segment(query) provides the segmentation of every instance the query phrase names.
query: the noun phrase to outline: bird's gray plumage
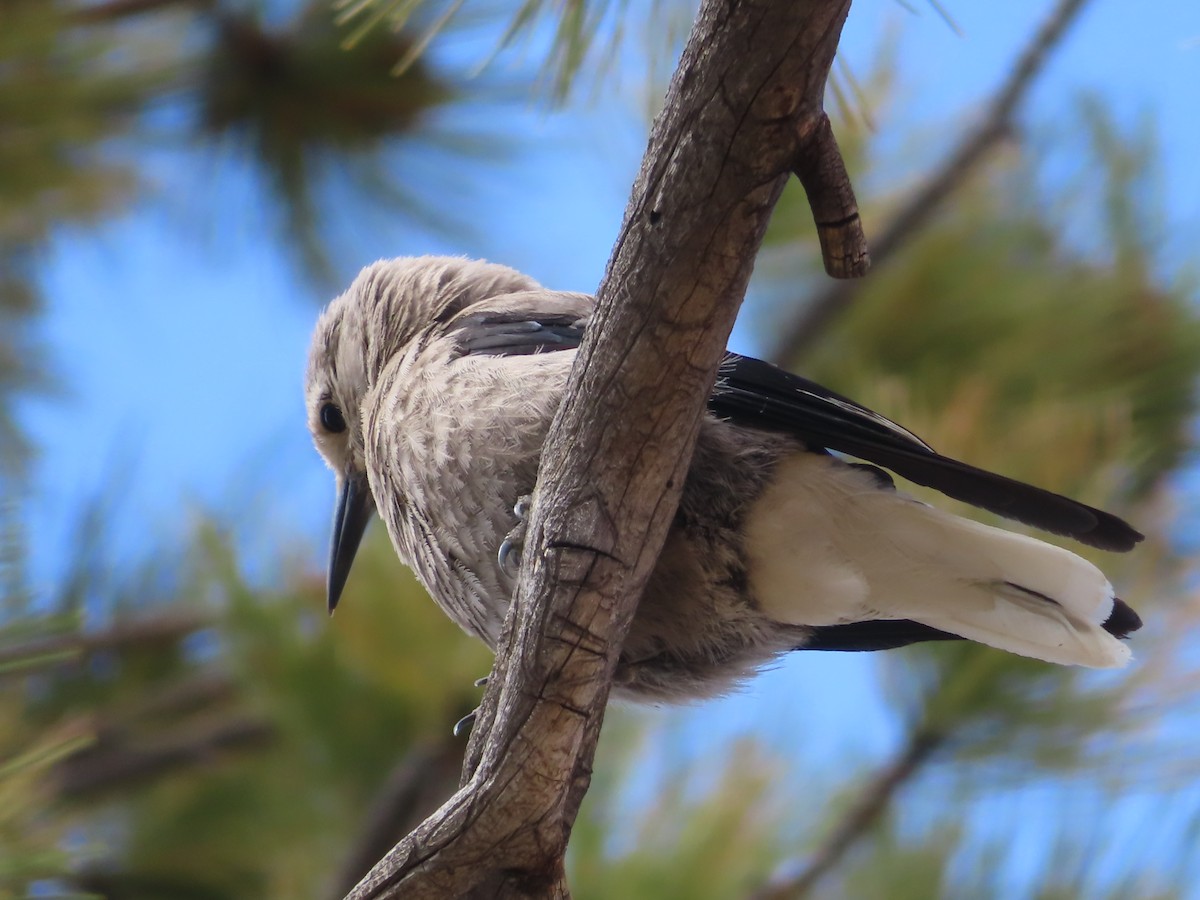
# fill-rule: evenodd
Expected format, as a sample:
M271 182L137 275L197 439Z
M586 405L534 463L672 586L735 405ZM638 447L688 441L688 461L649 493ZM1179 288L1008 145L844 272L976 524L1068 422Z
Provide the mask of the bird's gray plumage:
M730 355L703 423L678 511L622 651L615 689L642 699L682 699L720 692L790 648L875 649L960 635L1057 662L1118 666L1129 654L1110 634L1134 630L1137 617L1117 600L1097 569L1064 550L939 513L896 492L884 471L829 456L827 448L843 450L983 506L1101 546L1126 549L1139 537L1128 526L1105 513L939 456L905 430L848 400L760 362ZM305 389L310 427L318 448L337 474L342 493L331 564L330 599L335 604L360 534L373 508L382 518L398 554L457 624L494 647L514 585L496 552L514 526L513 504L533 489L540 453L593 304L588 295L550 291L507 267L457 258L422 257L383 261L368 267L320 317L314 336Z

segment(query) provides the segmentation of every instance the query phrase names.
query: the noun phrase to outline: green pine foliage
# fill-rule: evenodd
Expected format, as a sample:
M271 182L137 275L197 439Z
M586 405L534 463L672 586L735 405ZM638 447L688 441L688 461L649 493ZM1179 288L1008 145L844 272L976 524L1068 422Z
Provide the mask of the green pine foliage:
M40 855L22 853L0 870L0 884L15 892L31 877L61 872L66 886L112 898L189 897L201 898L320 897L329 895L334 875L361 829L377 788L400 759L435 735L450 738L450 725L473 707L481 693L472 683L491 666L485 649L462 638L399 565L381 534L367 544L335 621L326 619L322 578L304 573L277 590L252 587L240 576L232 553L214 534L199 535L172 604L149 619L120 613L130 602L122 587L104 601L114 618L100 629L69 628L57 635L53 653L23 637L29 656L0 673L0 712L7 723L0 789L12 797L0 820L28 844L47 832ZM82 827L88 839L70 854L70 873L63 873L65 824ZM456 770L444 785L447 796L456 784Z

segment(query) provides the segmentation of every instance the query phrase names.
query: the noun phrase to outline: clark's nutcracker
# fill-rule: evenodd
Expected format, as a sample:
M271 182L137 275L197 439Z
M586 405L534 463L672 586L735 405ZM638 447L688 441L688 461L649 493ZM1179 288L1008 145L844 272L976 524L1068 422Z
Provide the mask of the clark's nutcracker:
M942 456L908 431L845 397L758 360L730 353L720 367L675 519L622 649L614 690L640 700L681 700L723 692L787 650L885 650L919 641L964 638L1053 663L1117 668L1131 657L1121 639L1142 624L1095 565L1062 548L946 513L900 493L884 469L983 509L1106 550L1129 551L1142 536L1118 517L1046 491ZM589 295L552 291L508 267L458 258L418 256L374 263L325 309L315 329L307 373L306 412L316 446L336 474L339 492L329 573L329 609L336 606L364 528L378 511L400 556L453 621L494 648L515 583L515 567L498 552L518 522L513 507L534 488L541 449L594 303Z

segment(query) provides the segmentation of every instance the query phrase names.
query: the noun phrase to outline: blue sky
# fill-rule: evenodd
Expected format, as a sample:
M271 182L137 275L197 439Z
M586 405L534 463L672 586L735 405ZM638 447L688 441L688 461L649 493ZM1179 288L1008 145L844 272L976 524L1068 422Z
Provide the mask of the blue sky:
M21 404L22 417L40 451L33 473L29 517L34 543L34 587L49 592L60 570L80 504L108 491L114 466L127 473L117 492L107 550L113 566L143 558L147 550L185 537L189 521L178 508L214 513L232 529L261 578L270 578L284 548L305 547L312 571L323 571L333 489L305 431L300 385L310 330L325 293L307 282L275 244L247 171L228 159L166 153L147 161L147 170L164 190L98 229L61 231L44 258L41 276L49 307L42 332L63 392ZM476 225L476 234L455 244L404 225L365 228L354 236L360 265L385 255L458 251L506 262L557 288L593 290L603 270L646 139L635 70L622 78L627 91L597 91L600 99L552 113L539 103L506 112L496 127L522 132L528 149L454 195L454 214ZM1150 112L1161 135L1170 216L1179 236L1166 255L1178 260L1196 244L1200 196L1200 89L1200 4L1186 0L1144 5L1104 0L1092 4L1057 53L1022 114L1027 122L1052 123L1081 91L1099 92L1124 122ZM870 72L883 35L893 28L899 40L900 108L930 133L950 138L972 119L1047 9L1047 3L947 4L964 33L957 35L921 0L914 15L892 0L857 0L845 32L841 51L854 72ZM820 754L872 754L888 746L894 730L874 690L871 663L859 657L819 654L790 660L737 697L698 709L662 714L694 734L753 732L785 748L799 718L808 722L808 740ZM895 177L911 181L936 159L922 157ZM752 331L741 327L734 337L740 349L754 351ZM860 707L852 732L845 728L846 703ZM804 693L795 686L816 683L836 689Z

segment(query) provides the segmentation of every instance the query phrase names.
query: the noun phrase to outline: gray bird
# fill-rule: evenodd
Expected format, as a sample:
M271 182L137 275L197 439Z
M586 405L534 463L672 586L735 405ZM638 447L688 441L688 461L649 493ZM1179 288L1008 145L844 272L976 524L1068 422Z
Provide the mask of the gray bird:
M1053 663L1116 668L1130 660L1123 638L1142 624L1093 564L1064 549L941 511L899 492L884 469L975 506L1105 550L1126 551L1143 537L1114 515L939 455L915 435L853 401L761 361L729 353L720 368L675 519L622 649L614 690L639 700L680 700L720 694L788 650L884 650L920 641L964 638ZM323 311L316 327L307 371L306 412L316 447L336 474L339 491L328 582L330 612L336 606L362 535L374 512L382 517L397 553L453 621L494 648L515 584L515 568L499 550L520 525L513 507L534 488L540 453L594 303L589 295L552 291L511 268L462 258L418 257L375 262Z

